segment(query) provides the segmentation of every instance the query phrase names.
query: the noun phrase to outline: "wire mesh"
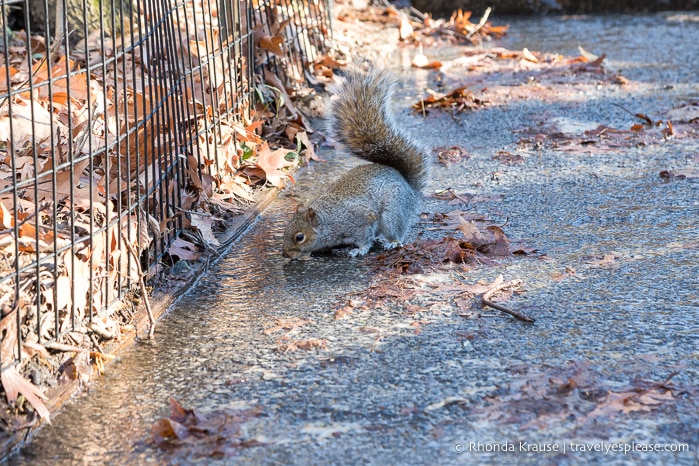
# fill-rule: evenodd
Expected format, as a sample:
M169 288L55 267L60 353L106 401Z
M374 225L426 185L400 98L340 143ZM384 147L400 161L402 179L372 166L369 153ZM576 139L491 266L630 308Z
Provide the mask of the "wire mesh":
M204 172L215 176L223 163L217 153L226 135L222 125L229 119L249 119L256 77L272 71L290 88L298 85L318 52L327 47L329 27L325 4L316 0L0 0L2 10L0 42L0 329L0 364L4 370L58 339L80 346L97 335L112 335L113 313L124 312L124 298L140 280L158 273L158 263L181 230L191 194ZM283 56L255 52L255 41L260 31L283 38Z

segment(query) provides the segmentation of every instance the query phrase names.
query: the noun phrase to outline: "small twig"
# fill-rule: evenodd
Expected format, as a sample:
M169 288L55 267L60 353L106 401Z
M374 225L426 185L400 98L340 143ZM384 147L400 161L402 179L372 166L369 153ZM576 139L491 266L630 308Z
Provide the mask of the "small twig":
M106 340L110 340L115 338L115 336L114 332L110 332L93 322L89 327L92 331L103 339Z
M458 39L468 40L470 36L469 36L458 31L452 29L448 29L445 24L445 26L440 28L437 32L442 33L449 35L451 35Z
M45 343L44 347L51 350L63 352L80 352L87 351L87 349L78 347L73 345L69 345L56 342Z
M104 351L96 337L95 333L90 333L89 336L96 349L98 350L100 354L104 353Z
M448 189L454 197L454 198L458 199L464 203L465 204L469 204L471 200L476 195L470 195L470 199L466 199L463 195L459 195L453 188L448 188Z
M514 317L519 320L526 322L535 322L535 319L527 316L521 312L515 311L495 303L490 300L491 296L497 292L510 287L518 286L522 284L522 280L514 280L507 282L503 282L502 276L499 276L493 284L492 288L483 294L481 297L482 304L487 306L506 313Z
M144 275L140 267L140 262L138 258L138 255L122 231L121 236L126 245L136 264L139 277L139 281L141 292L146 308L149 320L150 326L148 333L148 339L153 339L156 323L153 314L144 280Z
M488 7L485 12L483 16L479 22L473 30L469 32L469 33L466 37L469 39L474 35L482 28L484 27L486 23L491 12L491 8L489 7Z
M409 8L410 12L420 19L420 20L424 21L427 16L426 14L415 8L411 6Z
M642 120L651 127L654 126L654 122L647 115L639 113L634 113L630 110L623 106L617 103L613 103L611 104L615 106L626 112L634 117Z

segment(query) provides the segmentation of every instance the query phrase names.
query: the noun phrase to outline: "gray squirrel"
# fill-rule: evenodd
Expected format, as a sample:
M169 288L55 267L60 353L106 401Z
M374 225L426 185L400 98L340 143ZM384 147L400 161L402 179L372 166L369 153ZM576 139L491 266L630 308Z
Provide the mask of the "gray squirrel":
M328 122L330 130L337 142L354 155L371 163L358 166L341 176L321 195L306 206L299 205L295 214L285 230L283 242L283 255L293 260L310 258L312 253L343 246L354 247L348 252L351 257L365 255L377 241L387 250L401 244L408 230L415 222L422 199L421 191L429 180L430 158L426 150L395 126L389 106L394 84L392 76L385 70L375 69L365 72L354 70L349 72L328 112Z

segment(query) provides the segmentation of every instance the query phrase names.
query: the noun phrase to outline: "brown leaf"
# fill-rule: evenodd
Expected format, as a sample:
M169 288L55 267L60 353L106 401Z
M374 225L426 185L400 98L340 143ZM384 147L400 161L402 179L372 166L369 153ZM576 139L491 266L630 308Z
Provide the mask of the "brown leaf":
M266 142L259 147L258 153L257 166L264 171L267 182L280 189L284 187L284 180L288 178L293 182L293 178L288 171L281 171L295 165L296 162L287 160L286 157L291 152L289 149L281 148L272 151Z
M412 109L417 112L422 112L427 108L448 108L457 111L461 111L465 109L474 109L481 108L487 104L486 101L476 98L472 92L468 88L468 86L462 86L446 94L427 89L429 96L412 105Z
M16 97L10 106L3 106L0 115L0 142L10 142L10 131L12 130L13 141L17 147L21 147L33 141L40 142L51 136L51 114L37 101L27 101L20 98ZM9 113L10 107L12 111L11 118Z
M652 410L654 406L661 404L667 401L672 401L675 399L671 390L659 389L639 393L638 391L616 392L609 392L602 402L597 405L594 410L585 416L584 421L603 416L611 418L615 418L620 414L626 414L637 411L644 412L648 412Z
M467 160L471 157L467 150L460 146L453 146L449 147L437 147L432 150L437 154L437 160L448 168L452 164L458 163L463 160Z
M312 323L312 321L310 320L299 318L290 318L279 318L275 319L277 324L267 328L262 332L266 335L277 332L282 330L286 330L291 331L302 326Z
M433 269L440 266L446 262L463 263L471 261L475 254L475 249L467 242L448 237L439 239L419 239L414 242L392 250L377 256L377 263L381 266L397 272L409 274L422 273L427 269Z
M665 115L668 120L672 120L676 122L684 122L689 123L699 121L699 102L693 102L688 104L675 108L669 111Z
M3 387L5 391L8 402L11 406L15 406L18 394L21 393L39 415L50 424L50 413L41 398L44 398L39 389L17 372L16 367L11 367L4 369L1 373L1 379Z
M299 141L306 150L304 155L305 163L308 164L312 160L320 162L326 161L322 159L316 154L313 143L310 140L308 135L306 131L303 131L296 133L295 138Z
M45 346L38 343L27 342L25 341L22 345L22 351L30 358L36 355L44 359L47 359L51 357L50 353L46 350Z
M483 251L496 256L509 256L510 252L509 247L510 243L508 239L503 231L501 227L494 225L486 227L488 228L486 229L494 235L494 242L485 247Z
M211 215L195 212L190 212L190 220L191 226L201 233L203 240L209 245L215 247L220 246L220 243L213 232L213 219Z
M175 398L169 396L170 410L170 419L182 424L188 425L197 424L199 419L195 410L189 409L184 408Z
M559 282L569 277L576 276L576 274L575 270L569 267L566 267L564 272L557 271L553 272L552 277L553 281Z
M284 105L288 108L292 115L292 116L296 116L300 114L294 105L291 98L287 92L286 88L278 76L277 76L269 69L265 68L264 73L265 81L266 83L279 91L283 100ZM303 125L306 127L311 127L309 126ZM301 114L302 119L304 117ZM305 117L304 122L305 124Z
M328 341L324 339L317 339L299 340L287 342L282 339L278 341L277 351L284 353L288 352L292 352L298 350L303 350L307 351L313 349L327 350L328 346L327 345Z
M315 59L314 64L324 66L329 68L334 69L345 67L347 65L346 61L337 60L329 55L320 55Z
M438 69L442 67L442 62L438 61L430 61L425 54L419 53L413 58L411 62L411 66L418 68L425 69Z
M249 185L255 185L259 183L263 183L267 180L265 172L263 169L256 165L245 165L239 169L237 173L242 180ZM231 184L228 188L234 188Z
M484 245L488 244L488 240L481 234L476 225L472 222L465 221L463 218L459 217L460 223L459 229L463 234L466 240L474 249L478 249Z
M685 170L674 170L672 171L664 170L659 173L659 176L664 179L669 180L699 179L699 170L687 169Z
M191 435L187 427L171 419L162 419L157 421L152 425L151 430L152 437L156 445L162 446L172 439L177 439L181 440L187 438Z
M603 53L600 56L589 64L592 67L599 67L605 59L607 54Z
M675 133L673 125L671 121L667 121L667 126L663 130L662 128L661 133L665 139L668 139L676 135L675 134Z
M586 50L581 46L578 46L578 50L580 54L581 58L582 56L586 62L592 62L598 59L598 56Z
M283 58L285 55L281 47L283 43L283 38L279 35L271 37L273 36L263 35L259 40L258 45L262 48L269 51L278 56Z
M201 256L201 253L188 250L176 245L172 245L168 250L168 254L179 257L181 260L194 261L198 260Z
M507 151L498 151L493 157L493 159L502 163L506 165L512 165L524 163L527 161L522 155L518 154L514 154Z
M234 196L250 202L254 201L255 199L247 185L238 183L234 179L230 179L220 184L220 190L225 194L214 193L214 197L211 199L214 199L220 196L220 198L226 200L231 198ZM262 174L264 175L264 171Z

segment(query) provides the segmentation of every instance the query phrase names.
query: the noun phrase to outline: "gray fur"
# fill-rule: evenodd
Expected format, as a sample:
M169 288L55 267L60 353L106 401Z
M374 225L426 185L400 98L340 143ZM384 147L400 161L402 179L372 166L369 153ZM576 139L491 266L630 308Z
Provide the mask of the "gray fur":
M393 125L388 105L394 82L386 71L372 71L367 73L352 72L337 94L338 98L332 106L328 117L330 126L337 140L353 154L372 163L354 168L335 181L326 193L310 202L307 207L300 206L285 231L283 247L284 255L293 259L307 259L312 253L341 246L352 246L350 256L365 255L377 241L386 248L394 247L402 242L418 213L422 197L420 191L429 179L429 155Z

